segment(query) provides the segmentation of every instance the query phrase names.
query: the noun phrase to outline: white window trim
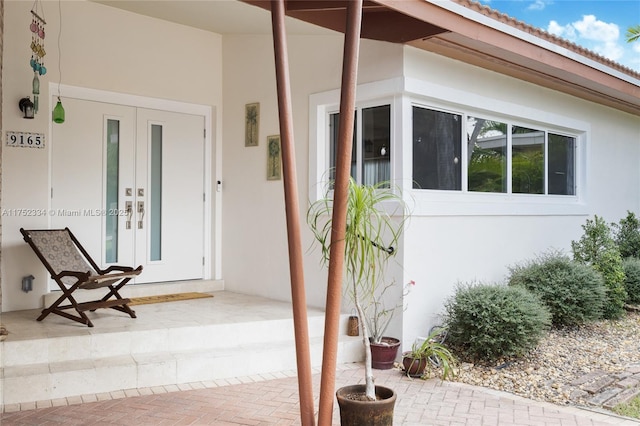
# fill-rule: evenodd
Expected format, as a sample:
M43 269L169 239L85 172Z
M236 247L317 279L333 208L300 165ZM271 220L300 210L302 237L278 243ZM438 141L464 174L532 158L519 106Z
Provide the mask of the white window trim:
M339 112L340 91L338 89L310 95L309 102L310 119L309 128L309 195L311 202L315 201L323 197L328 184L327 173L330 164L329 155L330 134L329 129L329 114ZM392 183L398 179L401 168L400 161L403 151L397 142L400 136L400 116L402 85L402 79L392 79L378 82L362 84L357 87L356 108L360 111L364 108L383 105L391 105L391 115L390 119L391 133L391 143L390 151L391 160L390 169Z
M588 122L515 103L507 102L412 78L397 78L357 86L356 104L359 109L363 103L391 103L392 139L391 180L401 187L412 214L417 216L452 215L468 216L483 215L501 216L548 215L587 215L587 170L589 159L591 126ZM575 163L575 195L521 194L412 189L412 109L413 105L460 114L465 118L469 115L504 121L510 124L543 129L548 132L575 137L576 142ZM326 181L323 175L329 164L328 145L329 141L328 122L329 112L338 110L340 94L338 90L310 95L309 197L313 202L323 196ZM463 167L462 178L466 189L467 174L466 167ZM463 143L461 156L466 159L467 145Z

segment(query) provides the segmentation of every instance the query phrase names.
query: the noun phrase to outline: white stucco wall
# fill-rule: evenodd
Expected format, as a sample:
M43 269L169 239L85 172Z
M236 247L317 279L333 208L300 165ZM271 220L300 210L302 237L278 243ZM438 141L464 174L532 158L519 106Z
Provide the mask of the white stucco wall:
M586 172L577 191L581 194L579 202L546 206L540 203L503 204L481 194L471 202L464 194L456 194L443 205L441 200L410 189L406 194L417 198L417 206L405 235L404 268L406 278L415 280L417 284L407 300L408 308L404 315L403 338L405 348L418 336L424 336L444 311L443 302L453 294L457 282L504 282L510 266L552 248L563 250L570 255L570 243L582 235L582 225L596 214L616 223L629 210L638 214L640 210L639 184L640 180L640 121L637 117L511 78L411 48L406 48L405 63L405 76L450 88L447 98L439 98L439 94L425 93L425 104L456 101L450 105L455 111L459 106L498 113L507 117L564 125L570 122L588 126L585 163L577 165Z
M226 290L248 292L282 300L290 300L290 287L287 240L282 181L266 181L267 135L280 134L278 118L273 45L271 36L254 35L250 36L224 36L224 116L223 195L223 267ZM312 239L305 220L308 205L309 111L309 94L339 88L342 65L343 36L288 36L288 45L300 212L304 251L311 247ZM377 43L364 40L361 45L359 82L368 82L400 75L402 47L386 43ZM319 264L318 250L305 257L305 275L308 303L313 306L325 306L326 272ZM244 147L244 104L260 102L260 124L259 147ZM388 58L381 62L380 57Z
M61 1L63 27L60 40L61 52L62 84L212 106L221 106L222 40L220 35L146 17L87 1ZM42 2L46 19L45 62L48 72L40 78L40 110L34 120L22 120L17 104L20 98L30 95L33 75L29 67L31 35L29 31L31 2L24 1L5 2L3 121L5 130L44 133L47 139L47 149L5 148L3 158L2 209L44 209L48 208L51 110L50 97L58 93L49 93L49 83L59 81L57 40L59 28L58 2ZM3 221L2 246L2 311L36 308L42 305L41 296L47 291L46 272L21 237L19 228L47 228L48 217L4 216ZM23 293L20 289L22 277L30 274L36 276L33 292ZM71 159L70 166L81 164L83 158ZM73 126L73 117L67 117L66 125ZM221 125L215 129L221 135Z

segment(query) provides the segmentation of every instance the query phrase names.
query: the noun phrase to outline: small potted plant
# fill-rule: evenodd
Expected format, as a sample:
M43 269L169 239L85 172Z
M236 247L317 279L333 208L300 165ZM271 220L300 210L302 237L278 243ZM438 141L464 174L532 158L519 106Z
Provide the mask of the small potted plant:
M406 376L415 377L431 376L431 371L436 368L440 370L442 379L455 378L455 358L448 348L444 346L442 339L438 338L442 335L442 330L438 329L432 332L426 339L420 343L418 341L414 342L410 351L403 352L402 363Z
M397 357L397 352L400 345L400 340L396 338L385 335L387 329L396 311L403 308L403 302L399 301L393 307L387 308L384 301L386 292L394 287L395 282L386 285L379 291L368 294L368 300L366 300L363 307L366 324L370 334L369 339L372 358L372 368L377 369L391 369ZM415 283L413 280L406 284L402 296L406 296Z

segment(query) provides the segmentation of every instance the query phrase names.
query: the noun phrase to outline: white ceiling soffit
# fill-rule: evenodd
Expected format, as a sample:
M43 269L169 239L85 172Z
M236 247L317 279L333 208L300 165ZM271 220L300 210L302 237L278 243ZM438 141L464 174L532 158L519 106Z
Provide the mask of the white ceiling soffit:
M247 4L237 0L92 0L92 1L131 12L221 34L272 34L270 13L264 9ZM295 19L287 17L285 21L287 33L301 35L316 35L337 34L336 32Z

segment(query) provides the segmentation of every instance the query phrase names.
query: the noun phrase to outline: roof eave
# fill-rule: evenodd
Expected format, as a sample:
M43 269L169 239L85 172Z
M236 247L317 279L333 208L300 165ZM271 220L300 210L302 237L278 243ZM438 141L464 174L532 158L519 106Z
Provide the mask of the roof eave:
M614 68L601 61L583 55L530 33L531 27L525 26L521 29L495 20L452 1L432 0L375 0L380 4L419 19L435 22L449 32L407 43L413 46L552 89L640 116L640 78L634 73Z
M579 47L558 39L535 28L494 11L470 0L365 0L363 12L362 37L409 45L432 52L580 98L640 116L640 74ZM317 25L344 33L346 0L286 0L287 15ZM270 2L263 0L242 0L265 9L270 9Z

